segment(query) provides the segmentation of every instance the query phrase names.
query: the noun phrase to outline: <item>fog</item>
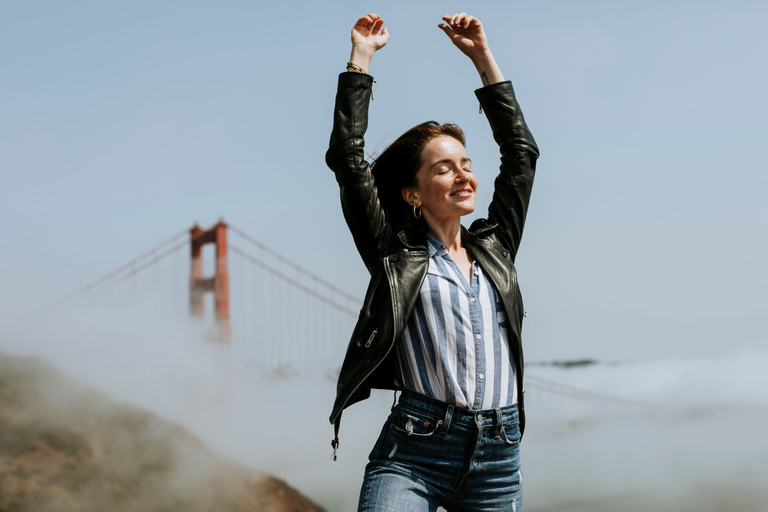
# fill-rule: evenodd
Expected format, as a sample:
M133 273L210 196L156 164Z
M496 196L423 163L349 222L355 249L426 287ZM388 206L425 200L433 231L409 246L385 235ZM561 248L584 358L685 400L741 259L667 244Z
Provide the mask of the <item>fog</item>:
M525 505L527 511L636 510L763 510L768 494L763 483L768 481L768 444L761 439L768 428L768 376L763 370L768 364L768 348L737 351L726 358L650 359L644 361L604 362L590 366L567 369L551 366L530 366L530 375L635 402L631 405L599 400L579 400L541 391L531 384L527 390L529 422L522 445ZM39 355L67 374L119 400L142 407L182 424L220 454L279 476L330 511L354 511L367 455L386 417L394 394L376 391L371 399L344 412L337 462L331 460L332 429L327 420L334 396L333 366L322 364L306 368L265 368L241 355L248 352L211 343L203 328L182 318L172 323L158 301L148 296L140 309L93 304L56 315L31 328L0 333L0 350L26 355Z

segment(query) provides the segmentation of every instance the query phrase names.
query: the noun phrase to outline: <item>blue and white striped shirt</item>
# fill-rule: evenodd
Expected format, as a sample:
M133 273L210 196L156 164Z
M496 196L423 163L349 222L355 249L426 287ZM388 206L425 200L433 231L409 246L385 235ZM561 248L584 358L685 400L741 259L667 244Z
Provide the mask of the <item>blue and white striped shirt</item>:
M500 297L493 284L475 261L472 265L472 285L468 282L441 242L428 235L429 268L413 313L397 346L397 355L400 372L400 384L406 388L449 403L473 409L490 409L517 403L517 394L513 355L509 351L507 331L507 318Z

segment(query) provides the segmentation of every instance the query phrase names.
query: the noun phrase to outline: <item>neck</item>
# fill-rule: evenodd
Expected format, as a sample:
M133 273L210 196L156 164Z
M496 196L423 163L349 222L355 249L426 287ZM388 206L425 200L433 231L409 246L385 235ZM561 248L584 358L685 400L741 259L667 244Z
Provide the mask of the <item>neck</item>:
M427 218L427 232L433 237L441 242L449 252L458 249L462 247L461 236L461 226L460 219L456 219L445 223L438 223L430 222Z

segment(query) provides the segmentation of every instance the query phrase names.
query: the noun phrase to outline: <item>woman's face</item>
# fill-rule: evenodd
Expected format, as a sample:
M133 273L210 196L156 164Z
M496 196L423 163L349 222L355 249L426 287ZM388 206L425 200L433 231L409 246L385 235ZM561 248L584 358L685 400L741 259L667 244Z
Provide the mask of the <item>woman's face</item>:
M416 174L416 185L402 189L403 198L410 204L421 208L426 222L439 222L455 219L474 211L477 185L477 178L471 171L471 162L462 143L450 136L440 136L428 142L421 151L421 165Z

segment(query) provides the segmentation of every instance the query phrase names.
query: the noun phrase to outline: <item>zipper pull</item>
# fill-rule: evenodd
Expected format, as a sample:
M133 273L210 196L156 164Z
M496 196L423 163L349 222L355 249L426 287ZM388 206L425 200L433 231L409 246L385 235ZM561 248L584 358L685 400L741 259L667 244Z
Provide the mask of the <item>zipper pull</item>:
M365 348L369 348L378 331L378 329L374 329L374 331L373 331L365 344Z
M339 443L338 437L337 437L331 441L331 445L333 449L332 458L333 462L337 460L337 450Z

